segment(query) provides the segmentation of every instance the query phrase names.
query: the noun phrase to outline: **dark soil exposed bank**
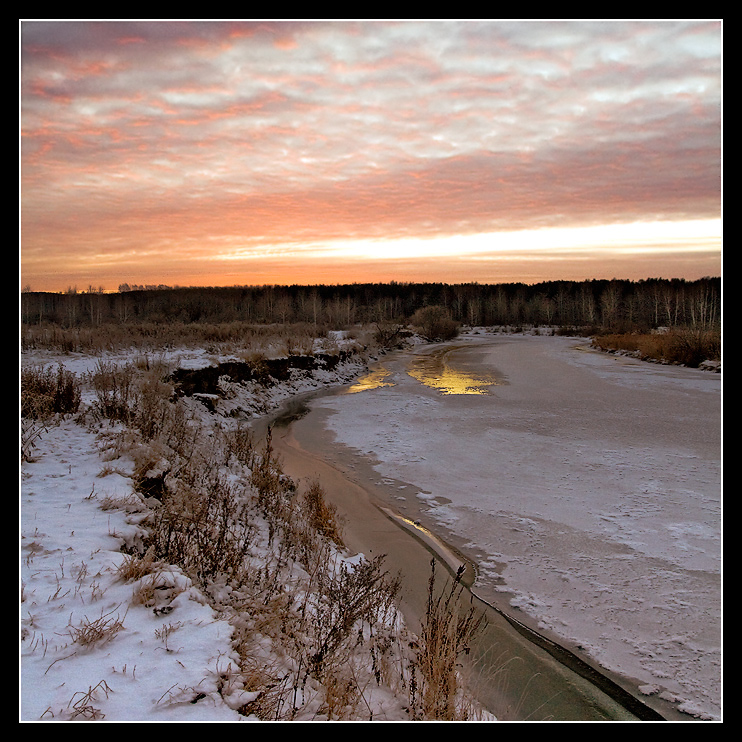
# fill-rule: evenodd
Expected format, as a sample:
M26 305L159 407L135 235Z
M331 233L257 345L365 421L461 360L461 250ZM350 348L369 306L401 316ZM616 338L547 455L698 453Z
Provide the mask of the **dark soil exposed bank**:
M255 381L267 385L288 380L293 369L310 372L319 369L331 371L339 364L349 359L353 354L349 351L340 351L336 354L322 353L307 355L293 355L276 358L257 358L252 361L228 361L212 366L196 369L178 369L172 375L170 380L175 384L178 393L187 396L198 394L217 394L219 390L219 379L226 376L235 382Z

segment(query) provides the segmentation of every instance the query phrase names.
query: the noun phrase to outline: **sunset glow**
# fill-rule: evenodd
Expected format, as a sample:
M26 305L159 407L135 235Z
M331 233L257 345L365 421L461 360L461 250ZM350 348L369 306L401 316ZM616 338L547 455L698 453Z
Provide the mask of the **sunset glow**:
M120 283L184 285L301 284L393 281L496 282L597 278L698 277L721 273L721 23L717 21L563 22L559 21L137 22L21 21L21 62L21 285L52 292L93 285L115 290Z

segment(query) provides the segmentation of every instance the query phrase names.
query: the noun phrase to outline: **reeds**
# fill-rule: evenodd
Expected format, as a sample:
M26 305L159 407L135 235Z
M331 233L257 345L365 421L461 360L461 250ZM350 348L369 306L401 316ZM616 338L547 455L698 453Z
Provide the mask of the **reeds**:
M432 558L428 592L427 607L418 642L416 661L412 669L412 682L411 687L412 705L419 719L455 721L463 716L462 710L469 707L460 705L463 697L462 690L461 658L469 653L472 640L483 624L485 618L472 607L465 606L462 600L464 594L461 582L464 567L460 568L448 588L440 589L436 584L436 563Z
M630 353L644 360L673 364L680 364L695 368L705 361L717 361L721 359L721 337L719 331L687 328L674 328L666 331L647 333L620 333L595 335L592 340L592 346L606 351Z

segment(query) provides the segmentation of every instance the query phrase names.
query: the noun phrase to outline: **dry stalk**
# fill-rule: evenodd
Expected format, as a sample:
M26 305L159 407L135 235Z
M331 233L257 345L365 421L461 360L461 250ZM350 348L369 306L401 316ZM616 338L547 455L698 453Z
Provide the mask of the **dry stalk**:
M75 693L68 704L68 709L72 708L70 715L70 719L74 719L81 718L91 720L100 720L106 717L96 708L91 703L96 700L97 691L102 691L107 696L112 692L110 687L106 684L105 680L101 680L95 687L89 687L88 691L84 693L80 692Z
M71 627L68 632L73 642L84 647L89 647L107 642L114 638L117 633L123 629L123 619L116 617L112 617L113 610L107 614L103 614L99 618L92 621L86 618L79 626Z
M162 641L167 652L171 652L168 642L169 636L183 626L182 622L178 622L174 624L165 624L159 629L155 630L155 636Z
M466 609L461 605L463 567L459 569L449 590L438 592L435 585L435 560L432 559L426 614L420 634L416 668L420 674L420 679L414 690L416 697L414 703L423 719L455 720L461 716L461 709L456 707L461 695L459 661L461 655L469 653L470 643L483 624L485 617L476 613L473 607Z

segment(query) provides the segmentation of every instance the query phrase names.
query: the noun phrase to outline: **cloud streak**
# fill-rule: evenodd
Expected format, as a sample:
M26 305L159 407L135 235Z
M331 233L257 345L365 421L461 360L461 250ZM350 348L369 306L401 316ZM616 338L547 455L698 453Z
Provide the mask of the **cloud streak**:
M22 281L49 288L52 274L69 283L165 282L208 283L316 282L331 274L344 281L373 279L430 280L433 266L395 265L349 258L349 240L444 239L507 232L665 221L707 220L717 249L699 246L697 271L718 273L721 157L720 24L713 22L466 22L233 23L209 22L22 22L21 27ZM494 258L484 274L480 253L466 280L501 280ZM342 245L342 265L327 272L334 246ZM444 259L434 261L436 280L446 280ZM605 271L598 250L586 271ZM221 279L215 269L228 263L232 272ZM671 262L672 246L657 254ZM451 267L466 256L454 252ZM687 254L679 266L688 272Z

